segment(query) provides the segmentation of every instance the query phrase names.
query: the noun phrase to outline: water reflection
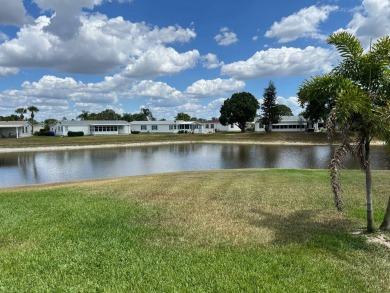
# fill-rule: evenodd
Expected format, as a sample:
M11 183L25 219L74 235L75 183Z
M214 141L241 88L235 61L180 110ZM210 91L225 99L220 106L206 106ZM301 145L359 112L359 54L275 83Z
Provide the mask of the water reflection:
M7 154L0 154L0 187L14 186L38 183L59 182L86 179L115 177L148 174L153 173L199 170L241 168L294 168L317 169L327 168L329 160L334 150L327 146L270 146L226 144L182 144L178 145L154 146L123 148L45 152L39 152ZM390 169L390 158L384 147L373 147L372 154L372 163L373 169ZM347 168L357 168L357 164L349 157L346 161Z

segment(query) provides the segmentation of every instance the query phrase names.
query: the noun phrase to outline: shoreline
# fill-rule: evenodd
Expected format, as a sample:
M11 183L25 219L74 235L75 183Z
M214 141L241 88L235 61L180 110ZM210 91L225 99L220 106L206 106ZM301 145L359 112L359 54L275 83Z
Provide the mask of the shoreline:
M0 153L32 152L60 151L71 150L103 149L116 148L125 148L136 147L151 146L183 144L242 144L265 145L296 145L309 146L325 146L329 144L325 143L299 142L274 141L270 142L252 141L230 141L207 140L203 141L184 141L156 142L127 143L109 144L81 145L55 146L47 146L25 147L0 147ZM375 141L370 144L376 146L380 146L384 145L384 142L379 141Z

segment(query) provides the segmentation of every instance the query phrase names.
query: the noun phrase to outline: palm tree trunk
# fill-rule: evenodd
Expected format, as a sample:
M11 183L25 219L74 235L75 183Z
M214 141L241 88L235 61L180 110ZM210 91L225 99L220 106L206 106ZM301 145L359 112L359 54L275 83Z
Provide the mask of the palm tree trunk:
M366 184L366 200L367 222L367 232L371 233L375 231L374 226L374 221L372 203L372 178L370 160L370 142L366 139L365 146L365 156L366 164L365 168Z

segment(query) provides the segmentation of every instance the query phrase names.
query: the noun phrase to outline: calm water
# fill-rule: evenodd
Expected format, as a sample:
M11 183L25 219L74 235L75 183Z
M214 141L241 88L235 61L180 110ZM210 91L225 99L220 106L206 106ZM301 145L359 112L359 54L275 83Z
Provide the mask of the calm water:
M202 144L181 144L175 145L106 149L57 151L10 154L0 154L0 187L17 186L31 184L69 181L87 179L117 177L155 173L200 170L243 168L283 168L326 169L333 152L328 146L272 146L250 145ZM383 147L373 147L372 154L372 163L373 169L390 169L390 157ZM357 168L356 164L349 158L346 163L347 168Z

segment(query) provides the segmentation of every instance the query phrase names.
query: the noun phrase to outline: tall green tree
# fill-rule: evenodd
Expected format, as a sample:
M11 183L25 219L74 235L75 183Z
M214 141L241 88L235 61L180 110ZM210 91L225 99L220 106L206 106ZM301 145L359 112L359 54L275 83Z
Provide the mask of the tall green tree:
M333 33L326 42L335 46L341 57L341 62L330 74L316 77L304 83L301 89L305 89L304 99L308 99L309 103L318 99L329 98L329 113L327 119L328 138L331 140L337 128L341 133L343 138L342 143L335 153L331 163L331 180L335 203L339 210L343 210L343 202L341 194L341 180L340 173L345 155L349 153L356 158L365 174L366 194L367 232L375 231L372 200L372 176L370 160L371 142L374 137L383 140L388 146L390 141L390 38L386 36L380 39L366 52L357 38L351 34L346 32ZM390 229L385 224L385 219L380 227ZM319 104L325 104L321 100ZM351 133L356 135L351 137Z
M122 117L113 110L111 109L105 109L105 110L97 114L98 118L98 120L118 120Z
M241 132L246 132L246 123L254 120L257 111L260 107L258 101L251 93L244 92L232 94L231 98L226 99L221 107L219 120L222 125L236 124L241 130Z
M34 121L35 113L39 112L39 109L37 107L33 106L30 106L26 109L28 109L29 112L30 110L31 116L30 114L31 119L32 129L32 134L34 134Z
M293 114L291 108L286 105L282 104L276 104L276 109L277 107L276 113L277 111L278 115L283 116L293 116Z
M272 125L273 123L277 123L280 121L281 117L276 104L276 88L273 82L271 81L270 81L267 88L264 89L263 98L263 102L261 105L262 114L261 119L261 123L266 126L265 128L267 132L271 132L272 130Z
M18 108L15 110L15 113L19 114L19 120L23 120L24 118L24 114L28 113L27 112L27 109L22 107Z
M191 116L189 114L182 112L181 112L177 114L175 118L175 120L189 121L191 120Z

